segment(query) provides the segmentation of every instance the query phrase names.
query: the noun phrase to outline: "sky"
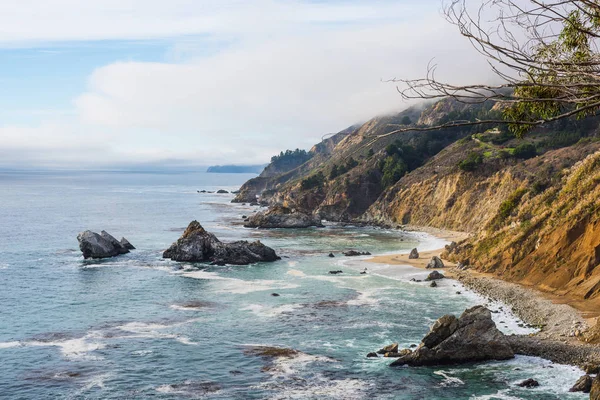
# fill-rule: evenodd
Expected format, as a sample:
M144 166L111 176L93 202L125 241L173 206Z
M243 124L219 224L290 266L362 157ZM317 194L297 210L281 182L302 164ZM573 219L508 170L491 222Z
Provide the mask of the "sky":
M400 111L410 105L401 99L394 84L383 82L395 77L422 78L432 58L439 66L439 76L457 83L491 80L490 70L469 44L441 15L442 0L84 0L2 0L0 8L0 167L89 169L140 166L178 166L267 163L271 156L289 148L311 148L321 137L382 114Z

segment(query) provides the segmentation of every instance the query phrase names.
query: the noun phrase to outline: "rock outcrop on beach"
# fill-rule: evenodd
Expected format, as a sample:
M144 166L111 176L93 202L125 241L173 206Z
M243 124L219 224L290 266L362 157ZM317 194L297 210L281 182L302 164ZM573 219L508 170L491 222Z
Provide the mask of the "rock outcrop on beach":
M168 249L163 254L163 258L168 258L175 261L190 262L210 262L217 265L231 264L236 265L244 265L259 262L272 262L280 259L273 249L263 244L259 241L252 242L244 241L239 241L228 243L224 243L217 239L215 235L206 231L197 221L192 221L187 228L182 236Z
M425 280L426 281L432 281L439 280L444 278L444 275L437 271L434 271L430 273Z
M79 243L79 247L82 252L85 259L93 258L94 259L108 258L123 254L129 253L129 250L135 249L127 239L122 238L120 242L106 231L101 231L101 234L87 230L78 234L77 239Z
M277 206L263 212L259 212L249 217L248 221L244 225L244 227L251 228L298 228L319 227L323 227L320 217L313 215L300 212L281 206Z
M443 268L445 267L443 261L437 256L433 256L429 262L426 267L428 269L436 269Z
M498 330L491 317L491 312L483 306L477 306L466 310L458 319L452 315L446 315L436 321L417 349L399 358L390 365L399 366L406 365L415 366L473 362L491 360L503 360L513 358L514 352L504 334Z
M419 254L417 248L413 248L410 253L408 258L411 259L417 259L419 258Z

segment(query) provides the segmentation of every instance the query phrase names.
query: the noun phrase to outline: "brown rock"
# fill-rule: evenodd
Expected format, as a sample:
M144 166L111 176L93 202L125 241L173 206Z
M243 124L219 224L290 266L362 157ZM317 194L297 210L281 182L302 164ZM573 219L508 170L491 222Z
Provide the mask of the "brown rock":
M476 306L465 311L459 318L449 315L440 318L432 327L430 331L424 338L420 346L413 352L400 358L390 365L394 366L409 365L414 366L472 362L490 360L501 360L513 358L514 353L505 335L497 329L491 317L491 312L483 306Z
M590 392L590 400L600 400L600 374L598 374L593 380Z
M393 343L393 344L386 346L381 349L376 353L380 354L393 353L397 353L398 351L398 343Z
M590 393L591 387L592 387L593 379L590 375L585 375L581 377L577 380L577 381L573 386L573 387L569 389L569 392L577 392Z

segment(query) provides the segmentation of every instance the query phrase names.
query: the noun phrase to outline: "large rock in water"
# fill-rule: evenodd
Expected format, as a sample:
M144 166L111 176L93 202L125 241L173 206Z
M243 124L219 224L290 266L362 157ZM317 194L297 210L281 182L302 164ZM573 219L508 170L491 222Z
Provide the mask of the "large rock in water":
M120 242L106 231L101 231L100 234L87 230L78 234L77 239L81 250L85 259L93 258L98 259L112 257L122 254L129 253L129 249L135 248L124 238Z
M197 221L192 221L187 228L182 236L163 253L163 258L169 258L175 261L194 262L209 262L220 265L229 264L240 265L244 265L262 261L272 262L281 259L277 255L274 250L258 241L253 242L239 241L228 243L224 243L217 239L215 235L206 231Z
M408 365L412 366L433 365L474 362L489 360L503 360L513 358L514 353L505 335L497 329L491 317L491 312L483 306L477 306L466 310L459 318L451 315L444 316L437 320L416 350L400 358L391 364L391 366Z
M244 227L253 228L294 228L323 227L320 217L292 210L286 207L280 206L275 206L264 212L259 212L250 217Z

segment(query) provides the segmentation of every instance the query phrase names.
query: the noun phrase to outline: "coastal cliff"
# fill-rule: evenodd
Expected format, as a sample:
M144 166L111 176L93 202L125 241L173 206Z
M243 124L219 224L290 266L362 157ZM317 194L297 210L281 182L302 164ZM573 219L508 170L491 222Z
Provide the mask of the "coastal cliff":
M569 296L575 301L600 302L600 154L600 142L597 137L598 118L552 124L532 132L519 140L500 127L488 126L420 131L395 132L400 127L422 128L454 120L472 120L498 116L501 110L488 103L472 105L443 100L423 108L411 108L395 115L379 117L340 132L316 145L308 152L310 156L304 163L276 174L267 166L269 172L245 183L240 194L249 193L270 208L282 206L332 221L361 223L397 227L409 224L470 232L470 236L445 255L450 259L467 264L478 270L562 296Z

